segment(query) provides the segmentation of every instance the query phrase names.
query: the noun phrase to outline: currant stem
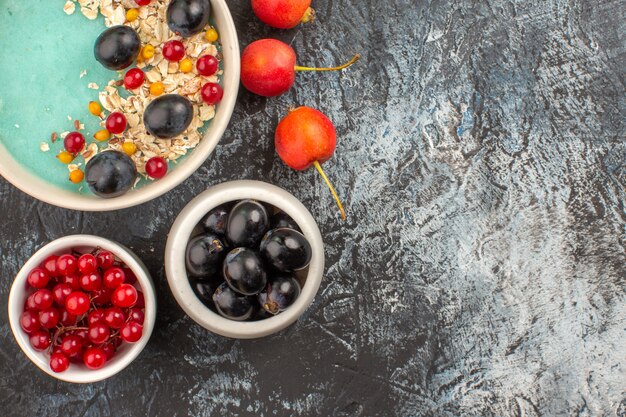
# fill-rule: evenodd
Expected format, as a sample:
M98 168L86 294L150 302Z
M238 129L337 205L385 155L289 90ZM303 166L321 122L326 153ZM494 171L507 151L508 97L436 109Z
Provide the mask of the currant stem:
M295 71L335 71L344 69L352 65L357 62L360 58L360 54L355 54L351 60L344 64L340 66L335 67L323 68L308 67L300 66L295 66Z
M342 220L346 220L346 214L342 204L333 186L326 175L322 168L320 163L317 161L315 161L314 164L315 167L322 177L326 183L330 190L339 208L341 214Z

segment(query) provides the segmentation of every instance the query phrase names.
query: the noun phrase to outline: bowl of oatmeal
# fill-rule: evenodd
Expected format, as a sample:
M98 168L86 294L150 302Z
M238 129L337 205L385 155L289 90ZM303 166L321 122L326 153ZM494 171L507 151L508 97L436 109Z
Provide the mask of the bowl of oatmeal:
M200 33L184 38L169 30L165 17L169 1L153 0L146 6L139 6L133 1L87 0L60 2L47 2L31 7L17 0L6 0L7 13L0 15L0 48L5 56L0 63L0 73L4 82L0 83L0 175L23 191L38 199L57 206L86 211L108 211L134 206L156 198L177 186L200 167L216 147L228 124L235 104L239 83L239 47L234 23L225 0L210 0L210 20ZM85 179L88 162L105 151L113 151L128 156L137 171L132 187L126 192L112 198L103 198L95 194ZM193 108L191 122L182 134L162 140L148 134L143 119L144 109L160 95L177 94L188 99ZM128 67L119 72L104 68L94 57L94 42L108 28L120 25L130 26L138 35L141 45L137 59ZM107 134L107 117L113 113L123 113L128 124L122 134ZM164 58L164 47L171 40L184 44L184 58L177 62ZM223 92L222 100L213 104L203 99L202 90L207 83L219 85ZM149 160L160 157L166 163L166 174L158 179L150 177ZM125 76L130 69L142 71L145 81L131 90L124 85ZM202 76L197 63L206 55L218 63L217 73ZM68 155L66 140L76 137L78 132L85 140L84 146ZM17 38L22 41L18 44L10 40Z

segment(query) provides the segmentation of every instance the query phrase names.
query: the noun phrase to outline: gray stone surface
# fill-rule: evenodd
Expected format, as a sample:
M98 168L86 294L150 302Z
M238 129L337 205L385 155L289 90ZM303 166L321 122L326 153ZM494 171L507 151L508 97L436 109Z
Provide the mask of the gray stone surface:
M230 1L243 45L263 36L279 37L295 47L301 64L333 64L361 51L364 60L343 74L299 74L294 90L277 99L265 100L241 91L235 116L219 147L199 171L177 189L149 204L115 213L81 213L55 208L33 200L1 180L0 302L5 306L11 279L30 254L47 241L69 233L86 232L113 238L133 247L149 266L158 286L159 311L156 330L146 350L127 370L107 381L82 387L54 381L32 366L13 341L4 307L0 312L0 408L3 416L273 416L626 416L626 271L626 149L625 136L626 0L335 1L314 0L319 19L315 24L280 33L265 27L252 16L248 2ZM299 197L319 221L327 249L327 274L314 304L297 324L277 335L256 341L233 341L209 334L186 317L172 298L163 273L162 258L167 231L179 210L197 193L218 182L243 178L262 179L283 187ZM338 126L339 139L336 157L324 165L345 201L349 220L342 224L327 190L314 171L300 173L287 169L274 154L271 136L277 121L295 103L323 109Z

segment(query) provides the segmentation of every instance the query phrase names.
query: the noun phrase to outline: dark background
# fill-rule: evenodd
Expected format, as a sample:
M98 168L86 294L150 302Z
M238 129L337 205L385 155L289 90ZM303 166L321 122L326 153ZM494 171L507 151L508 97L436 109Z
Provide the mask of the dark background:
M56 208L34 200L0 179L0 266L0 302L5 306L12 278L30 255L48 241L71 233L90 233L114 239L133 248L151 269L158 291L159 310L155 331L146 349L130 367L105 382L80 386L55 381L32 365L13 340L5 307L0 310L0 407L3 416L273 416L626 416L625 326L626 200L625 0L426 1L314 0L318 21L289 31L276 31L262 25L251 13L248 1L229 1L243 47L259 37L278 37L295 47L300 65L337 64L359 51L363 61L342 74L300 74L291 92L270 101L242 91L231 124L215 152L193 176L165 196L136 208L110 213L82 213ZM315 302L298 323L279 334L254 341L229 340L209 333L187 318L171 296L163 270L162 259L167 233L180 208L211 184L243 178L269 181L294 193L315 215L325 240L327 272ZM274 155L272 130L290 106L299 104L320 108L336 123L339 137L336 156L324 166L346 204L348 220L341 223L329 193L315 172L292 172Z

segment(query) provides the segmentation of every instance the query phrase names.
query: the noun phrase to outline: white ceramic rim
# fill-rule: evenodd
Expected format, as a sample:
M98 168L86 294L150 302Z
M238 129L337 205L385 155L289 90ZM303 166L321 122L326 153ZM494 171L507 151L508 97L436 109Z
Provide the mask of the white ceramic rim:
M204 162L212 152L221 138L231 118L238 94L240 75L240 53L236 28L225 0L211 0L212 8L212 15L218 30L222 47L224 72L223 78L224 98L217 107L215 117L197 147L191 151L184 161L171 170L164 178L115 198L106 199L90 194L83 195L55 186L29 171L11 156L0 141L0 175L19 189L35 198L50 204L65 208L86 211L105 211L121 209L141 204L156 198L177 186L194 173Z
M226 337L246 339L262 337L280 331L295 322L311 304L320 286L324 270L324 248L321 234L316 222L310 213L300 201L286 190L264 182L247 180L222 183L210 188L193 199L181 212L170 230L165 251L165 269L169 285L174 296L181 308L195 321L206 329ZM194 228L206 213L220 204L240 199L253 199L271 204L282 210L295 220L312 247L312 256L306 281L296 302L285 311L273 317L253 322L240 322L227 319L213 312L200 301L191 288L186 271L185 262L185 254L187 243Z
M17 275L12 285L9 295L8 303L9 323L14 336L21 349L33 363L43 371L54 378L68 382L79 383L91 383L111 377L125 368L137 357L147 344L153 330L156 318L156 297L153 282L143 262L129 249L120 244L101 237L90 235L71 235L54 240L38 250L24 265ZM68 249L82 246L93 247L99 247L110 251L130 268L135 274L144 294L145 302L145 314L142 337L138 342L129 345L124 354L118 354L101 369L93 370L72 363L68 369L61 373L54 373L49 366L49 357L47 353L34 350L30 345L28 336L21 328L19 321L24 306L27 279L29 272L40 264L48 255L57 254Z

